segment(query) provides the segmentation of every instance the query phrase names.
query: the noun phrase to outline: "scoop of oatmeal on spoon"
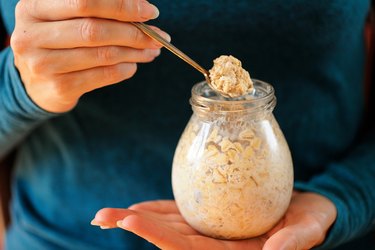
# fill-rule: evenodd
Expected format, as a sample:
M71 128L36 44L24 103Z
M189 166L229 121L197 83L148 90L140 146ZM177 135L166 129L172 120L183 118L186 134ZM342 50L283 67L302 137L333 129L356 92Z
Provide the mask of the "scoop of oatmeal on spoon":
M239 97L244 95L253 90L253 84L247 71L243 69L241 61L232 56L223 55L214 60L214 66L209 72L176 47L162 37L147 25L143 23L133 22L134 25L144 33L160 43L166 48L199 71L204 75L209 86L222 95L226 97Z
M240 60L230 55L222 55L214 60L214 65L209 71L210 83L210 87L217 91L225 96L232 97L237 97L245 95L253 90L253 83L248 72L242 68L242 64Z

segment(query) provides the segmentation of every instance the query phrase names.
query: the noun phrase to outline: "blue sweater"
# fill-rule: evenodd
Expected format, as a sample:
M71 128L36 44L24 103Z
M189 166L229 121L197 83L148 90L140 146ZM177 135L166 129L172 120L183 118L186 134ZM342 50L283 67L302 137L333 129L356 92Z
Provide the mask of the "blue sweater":
M12 52L9 47L0 52L0 158L17 146L17 153L12 184L12 224L7 235L7 249L154 249L152 245L132 234L118 229L104 231L90 225L95 212L102 207L126 207L134 203L146 200L173 198L170 179L172 157L179 137L191 114L189 101L191 85L203 79L200 74L166 50L154 63L140 65L138 72L131 80L85 94L75 109L63 114L51 114L36 106L27 95L14 65ZM365 237L355 242L375 228L375 128L363 133L362 124L364 113L364 67L365 55L363 33L364 23L370 7L370 0L290 0L286 1L264 0L205 0L183 1L156 0L152 2L160 8L161 15L154 23L170 33L175 44L207 68L211 67L213 59L223 54L232 54L241 60L253 77L269 82L275 87L278 103L275 113L292 151L295 168L296 188L323 194L334 202L338 210L338 217L321 249L326 249L341 246L337 249L372 249ZM17 0L0 0L0 12L8 34L14 29L14 10ZM352 245L341 245L350 241Z

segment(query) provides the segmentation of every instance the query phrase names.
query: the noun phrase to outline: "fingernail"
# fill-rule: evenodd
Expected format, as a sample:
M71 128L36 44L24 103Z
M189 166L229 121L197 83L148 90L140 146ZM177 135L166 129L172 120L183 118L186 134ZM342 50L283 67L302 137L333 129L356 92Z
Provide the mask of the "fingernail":
M159 49L150 49L150 54L155 57L159 56L161 52L161 50Z
M165 32L160 30L157 30L157 33L166 40L166 41L171 42L171 36ZM159 42L155 40L153 41L156 47L161 48L162 46L163 45Z
M171 42L171 37L167 32L166 34L164 31L162 36L169 42Z
M123 227L122 220L118 220L116 223L117 226L119 227Z
M114 227L104 225L98 221L94 219L89 223L94 226L98 226L102 229L109 229Z
M169 34L155 26L151 26L149 27L155 31L166 40L169 42L171 42L171 36Z
M141 8L142 18L149 19L156 19L159 15L160 13L157 7L154 5L145 0L144 0L142 1L141 2Z
M94 219L90 222L91 225L96 226L100 226L100 223Z

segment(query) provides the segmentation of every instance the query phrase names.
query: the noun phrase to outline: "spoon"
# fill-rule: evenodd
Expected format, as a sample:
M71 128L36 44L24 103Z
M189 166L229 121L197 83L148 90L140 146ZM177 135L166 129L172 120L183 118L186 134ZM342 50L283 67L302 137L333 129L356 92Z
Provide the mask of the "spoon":
M147 25L143 23L139 22L133 22L131 23L135 26L148 36L162 44L163 46L184 61L189 64L204 75L206 81L209 86L214 90L222 95L226 97L230 97L227 94L222 91L218 90L212 83L209 76L209 72L197 63L184 53L169 42L162 37L156 32Z

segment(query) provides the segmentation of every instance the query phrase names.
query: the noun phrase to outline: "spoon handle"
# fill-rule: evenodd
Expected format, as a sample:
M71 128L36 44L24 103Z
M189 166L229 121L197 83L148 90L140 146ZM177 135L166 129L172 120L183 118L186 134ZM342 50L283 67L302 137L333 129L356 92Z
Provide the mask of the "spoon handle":
M188 56L180 50L173 45L167 41L156 32L147 25L143 23L139 22L132 22L133 26L134 25L143 32L147 35L160 43L166 48L174 54L192 66L199 71L204 75L207 80L208 78L208 71L202 67Z

